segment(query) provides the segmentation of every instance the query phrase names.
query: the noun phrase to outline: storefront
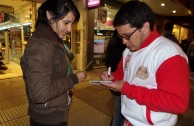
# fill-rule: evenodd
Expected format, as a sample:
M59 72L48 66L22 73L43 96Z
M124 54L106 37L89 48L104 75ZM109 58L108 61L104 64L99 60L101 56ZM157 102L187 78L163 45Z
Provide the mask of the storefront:
M88 33L88 39L90 43L88 46L88 53L87 55L88 59L93 60L93 67L90 69L102 68L100 67L105 67L105 59L107 47L109 43L111 36L114 30L113 23L114 16L115 16L118 10L118 7L110 5L105 1L104 3L99 3L102 5L97 7L93 6L92 7L90 6L87 7L88 11L88 16L93 17L90 19L88 19L88 31L94 31ZM89 63L89 60L88 61Z
M94 27L94 51L93 49L94 57L94 68L104 67L105 65L105 56L107 49L107 47L109 43L111 36L114 30L113 23L112 25L114 17L118 10L117 9L113 9L111 6L105 5L104 7L100 7L96 9L95 10Z
M11 12L6 12L9 14L2 13L1 12L0 21L0 42L2 46L3 53L2 53L6 60L5 63L9 63L9 61L13 61L19 64L20 63L20 59L23 54L26 45L30 37L35 29L35 24L37 17L37 12L38 8L41 4L41 3L26 1L20 1L21 5L17 8L20 8ZM85 34L84 29L86 26L84 28L83 24L86 20L83 16L82 14L86 13L87 9L83 8L84 5L82 0L77 0L79 1L75 1L75 3L80 11L81 15L81 18L79 23L73 25L72 32L65 37L64 41L66 44L71 50L75 55L75 60L74 58L73 65L74 69L78 69L79 70L84 69L85 63L83 63L85 58L85 56L83 59L84 53L84 49L85 51L87 47L86 40L83 36L87 37ZM6 20L3 19L5 19L5 15L10 15L14 18L10 19L6 18ZM4 6L7 7L13 8L10 6ZM5 31L7 34L7 36L5 36ZM42 1L44 0L40 0L38 1ZM7 44L5 44L6 42L7 40Z
M25 46L34 29L35 23L35 13L37 9L40 5L40 3L29 2L25 2L25 5L21 5L19 10L12 12L2 13L4 14L4 18L3 18L1 23L0 24L0 32L3 37L1 39L2 48L4 49L3 51L3 55L5 58L5 63L10 63L8 62L13 61L19 64L20 63L20 59L22 55L25 48Z

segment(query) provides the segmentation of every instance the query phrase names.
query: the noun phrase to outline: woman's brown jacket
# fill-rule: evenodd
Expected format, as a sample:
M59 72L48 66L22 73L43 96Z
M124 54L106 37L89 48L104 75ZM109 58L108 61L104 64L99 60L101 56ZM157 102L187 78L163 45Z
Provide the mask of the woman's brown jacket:
M50 27L41 23L33 34L26 46L24 54L21 59L21 67L23 72L23 76L25 83L26 88L26 92L29 102L29 114L32 119L40 123L54 124L67 121L68 105L68 96L67 91L73 87L78 81L78 77L74 74L68 76L68 67L65 54L66 54L66 50L65 50L63 45L60 41L56 33L52 31Z

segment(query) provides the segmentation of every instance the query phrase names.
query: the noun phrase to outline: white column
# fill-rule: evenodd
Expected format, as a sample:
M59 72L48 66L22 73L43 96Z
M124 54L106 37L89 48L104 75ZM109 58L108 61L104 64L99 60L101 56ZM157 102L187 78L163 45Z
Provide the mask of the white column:
M8 32L6 31L4 32L5 42L5 55L6 53L5 58L5 62L8 63L9 63L10 59L9 54L10 56L9 51L9 39Z

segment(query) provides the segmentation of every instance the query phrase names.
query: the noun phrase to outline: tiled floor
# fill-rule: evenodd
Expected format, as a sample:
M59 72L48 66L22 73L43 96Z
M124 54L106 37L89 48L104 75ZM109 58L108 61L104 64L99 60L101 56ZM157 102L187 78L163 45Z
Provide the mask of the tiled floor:
M22 76L22 74L21 67L16 63L12 61L9 61L9 63L5 64L8 68L8 69L4 71L2 70L0 70L0 79L2 79L13 78ZM3 61L4 63L6 62L4 61Z
M68 121L69 126L108 126L110 122L112 113L113 112L108 110L112 109L113 111L113 107L114 103L111 108L107 102L115 103L112 101L115 101L114 100L108 89L102 86L97 85L93 85L87 82L91 79L99 79L99 74L94 72L92 73L88 72L87 80L86 81L79 84L74 88L74 94L69 112ZM27 100L25 93L25 89L23 79L22 77L9 78L9 77L6 79L0 79L0 126L29 126L29 118L27 114L27 109L28 105ZM102 69L99 70L102 71Z
M89 80L94 79L99 79L99 76L103 69L98 69L94 71L89 71L86 81L76 85L74 89L74 93L71 105L69 112L68 121L69 126L109 126L109 125L113 111L114 103L114 99L109 90L103 86L95 85L88 83ZM24 83L21 74L13 75L15 74L8 74L4 73L4 79L0 79L0 126L29 126L29 118L27 114L27 109L28 105L26 96L25 91ZM194 84L191 79L191 94L190 105L188 110L185 114L181 115L179 120L176 126L194 126L194 100L193 102L194 94ZM20 68L16 64L16 66L17 70L16 74ZM14 72L14 69L7 72L9 73L10 71ZM0 78L2 77L2 73L0 73Z

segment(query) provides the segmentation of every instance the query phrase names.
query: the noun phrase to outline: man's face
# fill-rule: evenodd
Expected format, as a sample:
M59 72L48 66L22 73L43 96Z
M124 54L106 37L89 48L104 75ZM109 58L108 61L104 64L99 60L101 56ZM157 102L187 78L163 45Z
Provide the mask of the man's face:
M143 32L142 34L141 29L137 29L136 27L132 27L128 24L124 24L126 25L117 26L116 29L118 31L118 35L121 39L122 37L123 42L130 51L133 52L137 51L141 45L143 41Z

